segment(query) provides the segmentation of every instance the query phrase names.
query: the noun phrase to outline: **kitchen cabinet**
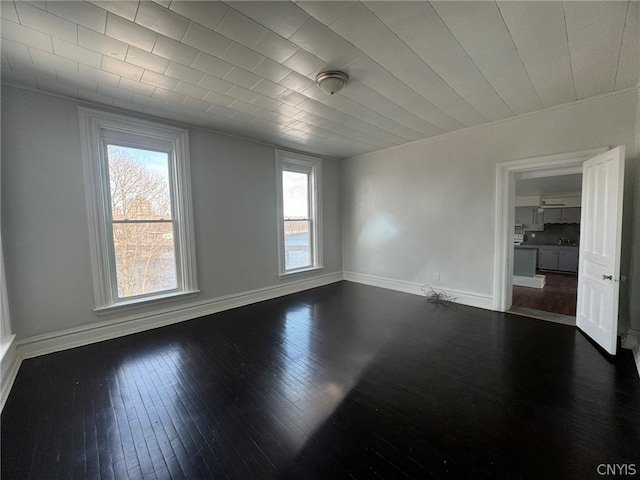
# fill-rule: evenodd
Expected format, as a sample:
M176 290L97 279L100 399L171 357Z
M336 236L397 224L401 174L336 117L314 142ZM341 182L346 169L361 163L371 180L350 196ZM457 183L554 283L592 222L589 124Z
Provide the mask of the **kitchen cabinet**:
M538 248L538 269L545 270L550 270L570 272L578 272L578 260L579 258L578 247L562 246L555 247L553 246L542 246Z
M538 207L516 207L515 216L515 223L523 225L524 230L537 231L542 231L544 227L543 222L543 214L538 212Z
M560 250L558 253L558 265L557 269L561 271L574 272L578 271L578 250Z
M544 224L562 223L562 208L547 208L544 212Z
M581 219L581 207L573 207L571 208L561 208L562 214L562 223L580 223Z
M558 270L558 250L548 249L544 249L540 248L538 254L538 268L544 270Z
M548 208L544 210L544 224L580 224L581 212L580 207L568 207L566 208Z

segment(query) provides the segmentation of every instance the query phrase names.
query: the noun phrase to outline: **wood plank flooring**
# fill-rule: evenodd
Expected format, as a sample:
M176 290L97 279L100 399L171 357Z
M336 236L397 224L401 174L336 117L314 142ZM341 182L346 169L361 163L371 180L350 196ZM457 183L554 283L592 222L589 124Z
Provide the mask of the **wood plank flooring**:
M555 313L575 317L576 313L577 293L577 274L572 274L543 271L539 271L546 276L546 285L541 289L517 286L513 286L513 299L512 304L515 306Z
M624 350L612 360L603 357L576 328L462 306L434 305L417 296L346 282L339 283L166 327L24 361L1 417L1 479L344 479L400 478L471 479L598 479L598 464L640 464L640 381L630 351Z

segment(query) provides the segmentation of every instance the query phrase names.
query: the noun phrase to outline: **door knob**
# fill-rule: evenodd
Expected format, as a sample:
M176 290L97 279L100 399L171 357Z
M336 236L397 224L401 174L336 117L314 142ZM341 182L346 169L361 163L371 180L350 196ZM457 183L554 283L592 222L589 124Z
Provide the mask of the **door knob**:
M602 275L602 279L605 280L611 280L613 279L612 275Z

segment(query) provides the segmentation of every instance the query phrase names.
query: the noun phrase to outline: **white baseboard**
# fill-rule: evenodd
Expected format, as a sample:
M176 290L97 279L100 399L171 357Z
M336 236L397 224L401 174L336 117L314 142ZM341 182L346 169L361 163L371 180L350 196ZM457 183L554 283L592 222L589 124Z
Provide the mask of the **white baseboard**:
M635 363L640 377L640 330L629 329L622 337L622 347L629 349L633 352Z
M3 409L17 374L21 361L17 353L16 348L15 335L11 335L9 339L8 339L0 345L0 413Z
M172 324L278 297L337 282L343 279L341 271L339 272L264 288L239 293L173 307L166 307L159 311L135 315L45 334L25 338L17 341L17 352L20 360L102 341Z
M546 276L537 274L533 277L529 277L519 276L513 275L513 286L522 286L526 287L542 289L546 283Z
M423 296L425 295L421 288L425 285L417 283L366 274L362 274L345 271L343 274L344 280L403 292ZM493 297L488 295L448 288L440 288L435 286L436 291L441 291L451 296L456 298L456 303L491 310L493 310Z

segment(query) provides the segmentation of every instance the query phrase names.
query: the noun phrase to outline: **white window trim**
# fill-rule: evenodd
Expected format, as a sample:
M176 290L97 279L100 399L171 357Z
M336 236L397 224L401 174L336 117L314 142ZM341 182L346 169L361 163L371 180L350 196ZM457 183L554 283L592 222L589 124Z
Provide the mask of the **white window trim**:
M321 174L321 158L276 149L276 177L277 199L279 276L284 277L294 274L308 272L323 269L322 221ZM310 173L309 192L310 199L312 256L312 266L285 270L284 231L283 193L282 176L283 170L291 170L285 166L293 166L292 171L297 166L303 171Z
M95 302L94 313L103 314L138 305L146 305L184 296L192 296L198 293L195 255L188 142L188 130L181 129L144 120L134 119L117 114L78 106L79 114L83 167L89 225L90 250ZM108 167L102 146L104 136L145 137L147 146L155 148L159 145L167 145L171 152L170 179L173 191L172 200L176 225L174 242L176 242L177 289L120 299L118 298L115 277L115 261L112 248L109 217L110 201L108 197Z

